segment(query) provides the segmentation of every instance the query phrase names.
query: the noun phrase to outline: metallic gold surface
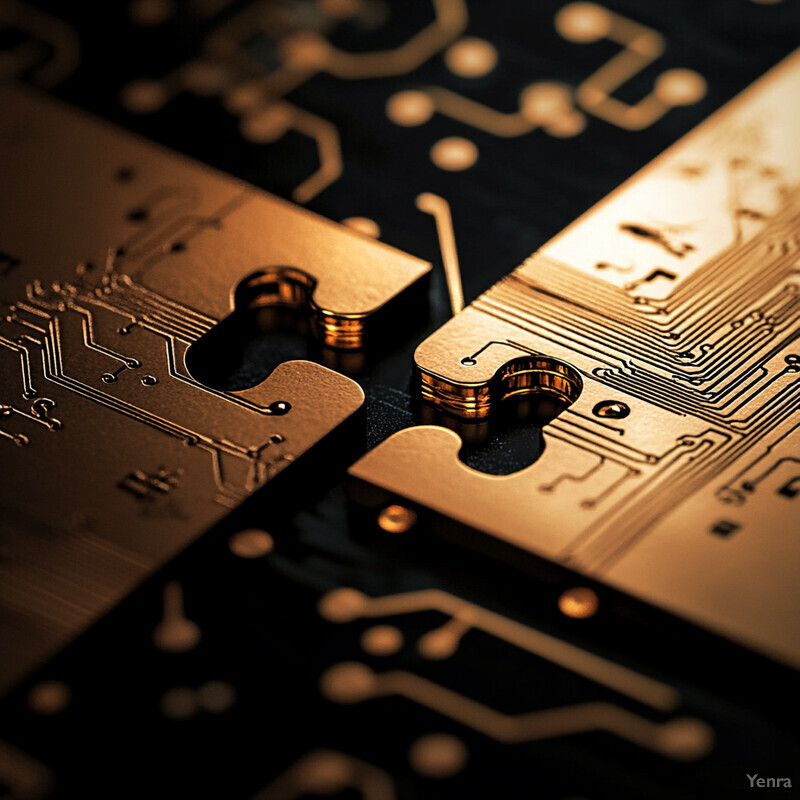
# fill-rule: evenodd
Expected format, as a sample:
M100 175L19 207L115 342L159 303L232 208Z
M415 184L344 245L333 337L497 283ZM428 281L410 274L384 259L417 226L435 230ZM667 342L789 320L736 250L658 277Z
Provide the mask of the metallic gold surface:
M0 577L0 688L7 688L115 604L148 574L352 416L362 406L363 394L357 383L318 364L302 361L282 362L258 386L227 393L200 384L184 362L190 347L235 310L241 297L254 307L285 306L306 309L316 321L322 343L347 348L363 342L366 321L427 272L427 264L22 89L1 88L0 144L4 151L0 174L5 200L0 206L0 250L4 255L0 328L0 507L4 532Z
M404 503L424 507L496 539L586 573L786 663L800 667L800 599L795 582L800 570L800 470L798 312L798 220L800 216L800 107L800 53L795 53L598 204L419 346L416 356L424 401L439 412L464 421L486 419L502 407L510 364L550 364L518 388L535 399L549 392L566 408L544 428L545 452L525 470L503 477L480 473L458 460L463 440L453 431L429 425L400 431L351 468L360 497L372 486Z

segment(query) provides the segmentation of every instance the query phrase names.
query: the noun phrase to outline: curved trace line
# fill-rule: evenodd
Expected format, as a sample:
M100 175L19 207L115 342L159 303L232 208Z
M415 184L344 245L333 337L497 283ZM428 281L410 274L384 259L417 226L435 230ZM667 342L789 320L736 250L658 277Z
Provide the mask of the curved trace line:
M469 18L464 0L433 0L436 17L433 22L394 50L366 53L350 53L329 47L323 71L341 79L379 78L406 74L414 70L461 35L466 28Z
M377 673L357 661L332 666L322 677L322 691L334 702L353 703L381 697L400 696L417 703L497 741L508 744L530 742L598 731L603 731L674 760L694 760L706 755L713 746L714 738L713 729L700 719L688 717L677 718L663 722L654 722L612 703L601 701L581 703L514 715L508 715L413 673L401 670ZM340 678L347 693L339 696L336 685ZM356 681L347 686L351 677Z
M437 112L452 119L501 138L510 138L522 136L532 132L540 126L530 121L519 111L509 113L503 112L442 87L433 86L425 89L425 93L433 100Z
M331 122L292 105L292 128L314 140L317 146L320 167L316 171L297 186L292 193L293 199L300 204L308 202L341 177L343 170L343 165L339 137L336 127Z
M364 596L364 607L359 609L359 616L369 618L401 614L433 609L454 617L464 616L466 612L474 627L613 690L661 711L671 711L680 703L680 694L675 688L635 672L566 642L440 590L431 589L374 598Z
M36 68L32 77L37 84L46 88L51 88L71 75L79 66L81 57L79 40L71 26L31 5L11 0L0 0L0 22L7 21L34 37L38 37L52 46L52 57Z
M415 674L402 671L394 671L377 675L374 695L399 695L419 703L501 742L514 743L539 740L599 730L604 730L640 746L668 755L661 744L661 733L665 723L655 723L616 705L605 702L592 702L513 715L504 714Z
M303 756L270 784L254 796L251 800L292 800L306 793L322 793L314 790L322 790L326 794L351 788L360 791L363 800L394 800L395 794L393 783L388 774L382 770L346 754L334 751L321 749L308 753ZM334 773L338 779L332 784L324 779L331 767L341 768ZM318 785L317 775L321 775L324 786Z
M416 200L417 209L434 217L441 250L448 291L453 315L458 314L464 307L463 287L450 207L445 199L435 194L426 192L419 195Z

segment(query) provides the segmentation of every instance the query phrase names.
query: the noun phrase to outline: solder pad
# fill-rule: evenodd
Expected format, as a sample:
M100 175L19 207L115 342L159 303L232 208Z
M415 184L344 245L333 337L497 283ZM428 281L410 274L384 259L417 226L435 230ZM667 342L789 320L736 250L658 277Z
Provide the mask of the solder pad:
M108 609L153 570L353 415L363 403L363 392L353 380L307 360L281 363L261 384L239 392L222 392L200 384L183 362L189 347L234 310L236 286L284 270L303 278L322 341L346 348L362 344L364 321L428 272L427 264L20 88L3 88L0 141L5 152L0 177L7 199L0 208L0 288L3 304L0 332L0 454L3 460L0 500L4 529L0 577L2 688L7 688Z
M440 514L488 537L579 570L783 662L800 666L798 611L800 440L798 429L798 213L800 111L795 102L800 86L800 54L795 53L598 204L419 346L416 355L424 402L450 418L466 421L487 418L506 396L519 392L548 397L564 411L544 428L545 452L532 466L506 477L484 475L459 462L460 436L442 427L424 426L400 431L351 468L363 499L368 485Z

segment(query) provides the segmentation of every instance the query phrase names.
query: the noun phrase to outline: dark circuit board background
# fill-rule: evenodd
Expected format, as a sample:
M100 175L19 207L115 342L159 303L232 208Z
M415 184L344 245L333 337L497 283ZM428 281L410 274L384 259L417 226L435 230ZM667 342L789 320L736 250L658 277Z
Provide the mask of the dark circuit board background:
M661 34L665 52L614 92L624 102L637 102L665 70L690 69L704 77L707 91L697 102L674 108L638 131L585 114L585 129L573 136L550 135L543 129L506 139L438 113L420 125L395 125L386 105L397 94L438 86L510 114L523 88L539 81L577 86L621 48L607 41L585 44L564 40L553 24L562 2L469 1L467 27L404 72L348 79L317 73L282 95L282 101L334 127L341 154L341 175L312 196L297 195L298 187L320 167L314 138L293 129L274 136L249 132L217 86L221 78L184 69L210 53L242 82L274 71L285 38L311 32L347 52L395 49L432 24L439 4L424 0L327 4L306 0L252 3L199 0L176 5L164 2L4 4L0 45L15 55L5 72L62 100L337 221L364 216L378 225L381 240L434 264L429 296L375 352L358 378L368 397L361 432L344 447L287 471L240 507L3 700L0 731L0 797L38 797L38 784L19 775L53 775L56 797L254 797L437 798L703 798L749 796L748 774L788 777L800 786L794 673L598 586L604 612L589 620L568 620L557 610L557 597L577 579L555 567L533 575L431 542L422 533L405 544L380 534L349 507L344 488L346 469L365 449L418 420L412 397L412 352L417 343L451 316L433 219L414 205L419 193L433 192L450 202L467 303L520 263L545 241L789 53L800 39L800 5L797 1L609 2L606 7ZM680 689L683 716L704 719L715 731L716 745L708 757L678 762L600 729L533 741L499 741L428 705L394 694L351 705L332 703L319 691L320 679L333 665L355 661L416 676L511 717L580 703L616 702L659 723L667 718L475 626L449 659L425 659L416 642L449 619L441 609L388 612L385 619L333 624L317 612L321 597L344 586L378 598L434 588ZM210 382L226 390L253 386L283 360L315 356L301 336L270 334L230 345L236 357L209 366ZM464 459L486 472L509 473L536 459L539 438L536 428L499 431ZM203 633L198 646L178 654L153 646L153 631L163 616L164 589L179 582L187 615ZM443 52L462 35L486 40L496 47L497 65L481 77L462 77L447 67ZM413 755L431 734L461 741L467 762L451 774L437 775ZM477 148L478 159L468 170L442 170L430 158L431 147L447 137L461 137ZM276 547L264 558L242 559L230 551L230 536L244 529L268 530ZM362 634L382 621L401 631L404 645L388 657L365 653ZM53 680L69 688L70 702L57 714L31 711L31 690ZM217 32L250 14L267 23L241 27L235 50L214 50ZM329 779L306 785L292 777L304 767Z

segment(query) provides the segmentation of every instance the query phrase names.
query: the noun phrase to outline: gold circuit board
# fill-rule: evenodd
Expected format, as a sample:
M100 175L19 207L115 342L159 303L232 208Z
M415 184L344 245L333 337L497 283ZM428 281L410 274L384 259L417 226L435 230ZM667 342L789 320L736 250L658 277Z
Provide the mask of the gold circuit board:
M351 467L355 496L365 504L384 504L388 496L463 525L462 541L485 546L500 543L567 565L787 664L800 667L800 596L795 579L800 567L800 347L796 341L800 325L800 150L796 144L800 121L800 52L796 52L599 203L420 345L415 354L422 400L436 424L399 431ZM459 460L461 446L506 405L523 400L543 423L544 453L531 466L508 476L486 475Z
M281 363L257 385L235 392L219 391L197 380L188 366L191 348L244 305L261 313L287 308L306 311L324 357L334 360L366 344L371 319L430 270L427 264L24 89L5 87L2 92L0 183L12 201L0 206L0 249L3 255L3 312L0 321L0 448L4 464L0 493L5 525L0 575L0 689L5 690L121 600L147 575L336 429L362 407L364 394L356 382L315 362L294 360ZM29 495L36 485L42 490L37 503Z

